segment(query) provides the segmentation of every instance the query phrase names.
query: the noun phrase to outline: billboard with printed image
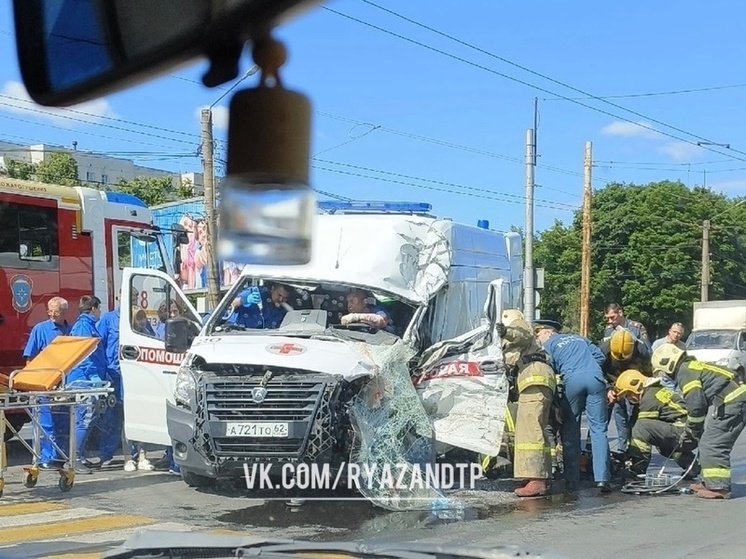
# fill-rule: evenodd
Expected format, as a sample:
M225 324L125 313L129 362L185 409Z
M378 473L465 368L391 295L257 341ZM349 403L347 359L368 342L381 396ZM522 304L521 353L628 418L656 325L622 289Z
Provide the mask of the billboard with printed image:
M152 207L153 222L163 231L167 252L174 266L176 281L183 290L198 290L207 288L206 265L207 257L205 240L210 233L207 226L204 203L202 197ZM231 287L240 275L244 265L228 262L220 262L219 266L221 287ZM176 243L179 231L186 232L187 243Z

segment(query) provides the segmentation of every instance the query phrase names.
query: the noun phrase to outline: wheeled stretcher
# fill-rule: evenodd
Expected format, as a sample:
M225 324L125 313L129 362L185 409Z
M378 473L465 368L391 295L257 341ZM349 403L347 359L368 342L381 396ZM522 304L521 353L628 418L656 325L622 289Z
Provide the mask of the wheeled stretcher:
M4 474L7 467L6 429L10 430L32 455L31 465L24 467L23 485L30 488L36 485L39 474L40 449L42 438L47 438L65 462L59 469L59 487L62 492L70 491L74 482L74 461L76 454L75 429L75 410L77 405L93 406L100 413L117 402L109 382L76 381L72 383L65 383L66 375L93 352L99 342L98 338L85 338L69 336L59 336L22 369L12 372L8 379L7 390L0 392L0 454L2 462L0 469L0 498L3 493L5 482ZM51 433L46 432L40 422L40 409L47 406L70 415L68 449L60 449ZM6 417L6 412L25 409L31 419L32 433L31 445L21 438Z

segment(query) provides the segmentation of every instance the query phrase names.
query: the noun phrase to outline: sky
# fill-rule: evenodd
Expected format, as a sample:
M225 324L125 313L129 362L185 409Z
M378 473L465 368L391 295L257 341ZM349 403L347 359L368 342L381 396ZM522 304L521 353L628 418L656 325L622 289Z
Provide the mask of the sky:
M280 71L285 86L308 95L313 105L311 187L343 199L430 202L436 215L471 224L485 218L498 231L525 225L525 173L526 131L534 126L534 103L538 99L537 155L534 225L538 233L558 220L568 224L582 202L584 145L592 141L593 187L601 188L610 181L642 183L677 179L690 186L704 185L732 197L746 195L746 71L742 68L746 53L742 23L746 18L746 5L730 0L678 0L610 2L536 0L524 2L433 0L332 0L285 23L275 34L288 49L288 61ZM210 90L200 83L207 64L199 59L155 79L72 109L44 109L29 101L18 70L12 14L8 7L0 13L0 42L6 55L0 64L0 141L61 145L134 159L138 164L179 172L201 171L199 111L219 99L234 82ZM219 158L224 160L229 94L213 109ZM259 76L245 78L235 90L256 86ZM242 74L254 64L247 54L242 61ZM702 147L696 143L727 144Z

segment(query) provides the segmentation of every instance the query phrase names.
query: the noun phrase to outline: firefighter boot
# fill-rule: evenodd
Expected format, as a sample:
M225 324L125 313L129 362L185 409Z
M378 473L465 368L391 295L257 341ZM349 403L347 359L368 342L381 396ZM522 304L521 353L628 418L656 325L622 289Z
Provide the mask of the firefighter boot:
M523 487L516 488L514 492L518 497L534 497L546 495L549 491L548 481L544 479L532 479Z
M696 496L701 498L708 499L731 499L731 492L726 489L709 489L705 488L696 492Z

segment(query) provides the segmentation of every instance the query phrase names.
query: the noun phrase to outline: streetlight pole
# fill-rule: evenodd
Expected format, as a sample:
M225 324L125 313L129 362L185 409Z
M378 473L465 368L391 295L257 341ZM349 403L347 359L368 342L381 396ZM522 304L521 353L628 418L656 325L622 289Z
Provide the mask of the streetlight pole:
M201 110L202 148L204 197L205 213L208 234L205 240L206 249L207 285L208 290L207 299L207 306L213 311L218 305L220 297L220 275L215 251L218 231L217 216L217 200L214 170L214 145L212 109L244 80L261 70L257 65L253 65L235 84L228 89L206 109Z

